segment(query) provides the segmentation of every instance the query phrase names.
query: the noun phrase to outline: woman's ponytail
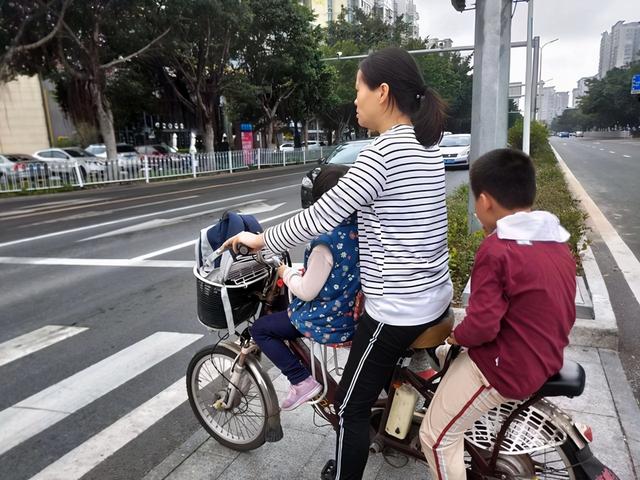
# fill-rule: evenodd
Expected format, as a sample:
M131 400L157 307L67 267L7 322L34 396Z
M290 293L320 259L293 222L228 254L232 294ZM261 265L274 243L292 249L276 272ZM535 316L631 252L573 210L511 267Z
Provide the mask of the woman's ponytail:
M427 147L439 143L443 133L446 116L446 104L437 93L427 86L425 86L422 95L420 95L418 110L411 117L414 125L416 137L419 142Z

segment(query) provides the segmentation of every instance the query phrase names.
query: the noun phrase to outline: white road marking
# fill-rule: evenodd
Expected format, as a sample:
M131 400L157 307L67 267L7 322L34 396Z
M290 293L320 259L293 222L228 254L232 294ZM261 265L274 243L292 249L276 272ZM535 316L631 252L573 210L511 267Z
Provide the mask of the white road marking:
M38 351L88 329L85 327L61 326L57 325L46 325L46 326L14 338L5 342L0 345L0 366L4 365L23 357Z
M614 154L617 152L613 151L609 151L610 154Z
M196 208L203 206L226 202L248 197L261 195L277 191L293 188L297 188L300 186L297 184L270 189L259 192L251 193L203 203L175 208L121 219L65 230L37 236L19 239L2 243L0 243L0 247L4 247L62 235L78 232L131 221L165 214L180 211Z
M29 226L34 226L53 223L58 223L62 220L66 221L79 219L83 219L97 216L101 216L111 214L117 212L133 209L173 202L174 202L198 198L200 195L194 195L190 196L148 203L141 205L135 205L124 207L107 210L91 211L69 216L37 222L29 224Z
M168 332L157 332L101 361L63 380L0 412L0 455L41 432L130 380L199 339L203 335Z
M137 437L188 399L185 387L185 377L179 380L114 423L89 439L35 475L31 480L48 480L55 479L74 480L80 478L118 450ZM213 377L218 377L217 372Z
M631 158L631 156L629 155L623 154L623 157L627 158Z
M130 259L133 261L137 261L144 260L158 256L177 250L185 248L192 246L196 244L197 240L191 240L175 245L171 246L155 251ZM290 216L300 211L300 209L289 211L281 214L264 219L259 219L259 222L263 225L272 221L283 217ZM278 205L278 207L285 204L283 203Z
M277 178L292 176L300 176L301 172L265 177L255 179L249 179L221 184L187 189L182 189L170 192L146 195L130 198L111 200L100 199L80 200L74 202L83 202L87 205L79 205L66 208L62 208L55 210L48 210L45 212L37 212L22 214L18 211L6 212L5 215L12 215L12 218L23 218L37 215L61 212L62 211L74 210L94 205L101 206L118 203L136 201L141 199L172 195L182 194L195 191L206 190L210 190L216 188L241 184L249 184ZM138 206L146 206L144 203ZM75 201L66 201L70 203ZM43 206L42 208L47 208Z
M603 151L604 151L604 148L601 148L598 150Z
M595 227L608 247L617 264L636 299L640 304L640 263L633 253L585 190L573 174L557 151L552 147L555 154L569 184L572 189L582 203Z
M195 261L157 260L116 259L65 258L27 257L0 257L0 264L44 265L57 266L74 266L97 267L141 267L164 268L192 268Z

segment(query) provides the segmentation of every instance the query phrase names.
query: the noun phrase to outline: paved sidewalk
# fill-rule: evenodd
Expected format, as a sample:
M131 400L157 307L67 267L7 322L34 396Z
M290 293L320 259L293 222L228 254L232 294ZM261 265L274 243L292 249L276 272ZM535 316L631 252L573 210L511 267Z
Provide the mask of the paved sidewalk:
M162 463L146 476L144 480L192 480L219 479L224 480L251 479L318 479L325 462L334 455L335 435L329 426L315 426L312 407L305 405L294 411L280 413L285 437L277 443L267 443L255 451L240 453L221 446L201 429ZM568 347L566 357L582 364L587 374L587 382L584 394L576 399L556 398L552 400L578 421L592 426L594 437L591 449L601 461L613 469L622 480L636 479L632 457L636 459L635 467L638 472L640 453L640 414L615 351L588 347ZM430 478L425 464L398 457L386 459L380 454L370 456L364 478L369 480ZM286 379L273 367L269 372L279 396L283 396L288 387ZM317 416L316 423L323 423Z

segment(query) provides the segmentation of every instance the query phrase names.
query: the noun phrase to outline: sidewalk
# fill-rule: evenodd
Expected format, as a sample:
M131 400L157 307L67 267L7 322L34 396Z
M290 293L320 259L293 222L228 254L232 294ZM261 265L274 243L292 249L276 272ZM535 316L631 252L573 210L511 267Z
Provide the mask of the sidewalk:
M292 412L280 412L285 437L277 443L267 443L255 451L240 453L224 447L200 430L145 477L145 480L201 480L208 479L235 480L239 478L252 479L288 479L305 480L318 479L325 462L334 456L335 436L330 426L315 426L313 412L310 406L305 405ZM613 469L621 480L634 479L634 457L636 472L640 464L640 414L615 351L590 347L570 346L565 356L582 364L587 374L587 382L584 394L576 399L554 398L554 402L572 416L574 420L591 426L595 435L591 447L595 455L604 463ZM380 454L370 456L364 478L368 480L431 478L425 465L400 457L385 458ZM273 367L269 372L279 396L286 394L287 380ZM316 417L315 422L320 425L323 421ZM636 434L632 439L625 434Z

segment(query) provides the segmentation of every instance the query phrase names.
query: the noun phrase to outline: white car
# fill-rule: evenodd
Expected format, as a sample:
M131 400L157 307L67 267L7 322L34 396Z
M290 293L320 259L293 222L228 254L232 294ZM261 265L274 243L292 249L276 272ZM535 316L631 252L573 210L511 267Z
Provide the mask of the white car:
M303 149L305 146L310 150L320 150L320 148L324 146L324 142L314 141L309 141L306 145L303 142Z
M443 137L440 142L439 147L444 160L445 168L450 167L459 166L463 168L469 168L470 134L450 134Z
M76 162L83 178L85 179L90 175L99 175L104 173L105 167L102 160L78 147L72 147L68 148L52 148L40 150L34 153L33 157L48 164L52 174L68 176L74 173Z
M285 152L283 151L290 152L294 151L294 143L292 142L287 142L282 144L281 144L278 151Z
M121 143L116 145L118 165L121 168L141 168L142 164L139 154L133 146ZM107 159L106 146L103 144L93 144L84 149L88 152L103 159Z

